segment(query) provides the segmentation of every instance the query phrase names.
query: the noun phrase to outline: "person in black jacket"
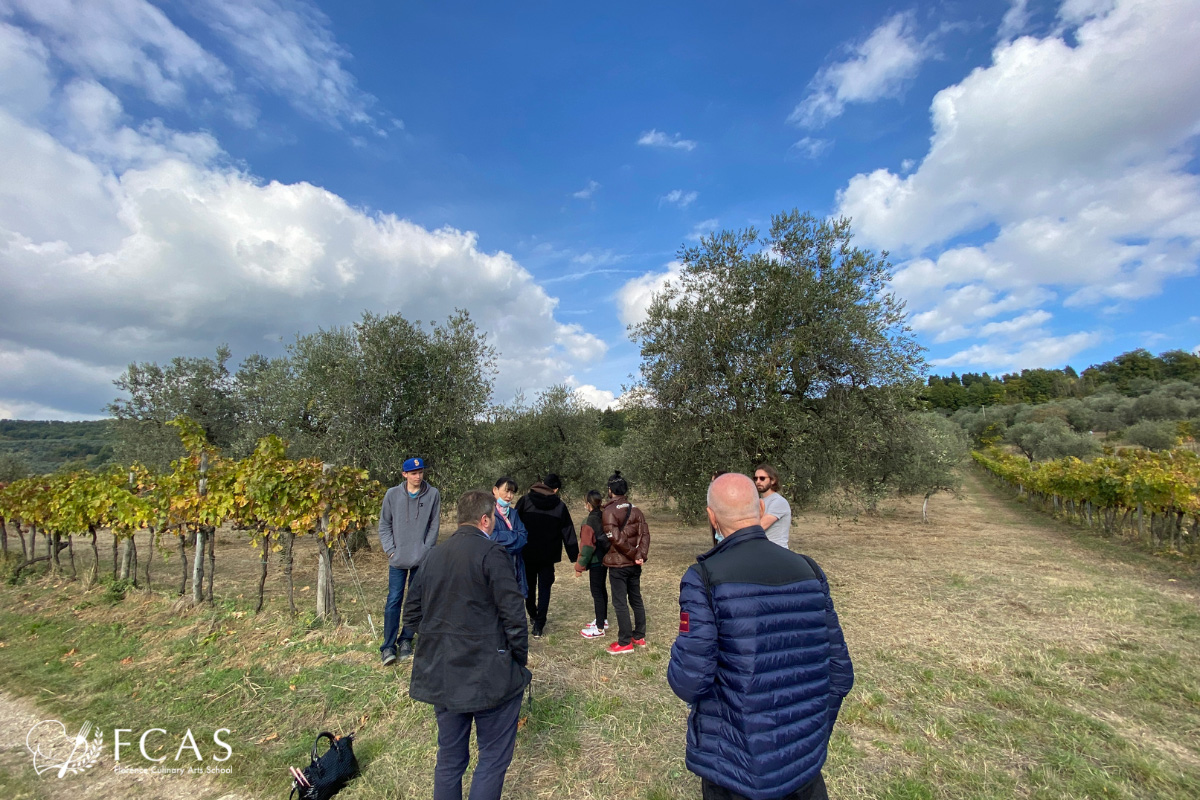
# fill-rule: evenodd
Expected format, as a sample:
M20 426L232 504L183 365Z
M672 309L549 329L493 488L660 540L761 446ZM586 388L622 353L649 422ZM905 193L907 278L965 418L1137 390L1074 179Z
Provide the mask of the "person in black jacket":
M562 484L558 475L551 473L540 483L535 484L516 504L517 513L529 535L523 553L528 588L526 607L531 623L531 635L540 638L546 624L552 585L555 579L555 564L562 560L564 544L569 558L573 563L578 557L578 546L575 528L569 511L559 496Z
M499 799L513 754L522 696L532 677L527 667L528 643L526 620L512 562L504 547L487 536L494 523L494 498L488 492L468 491L457 501L458 531L428 554L411 587L403 623L417 634L410 686L411 698L434 705L438 727L438 750L433 793L435 800L462 800L462 777L468 764L471 724L475 725L479 753L470 793L471 800Z

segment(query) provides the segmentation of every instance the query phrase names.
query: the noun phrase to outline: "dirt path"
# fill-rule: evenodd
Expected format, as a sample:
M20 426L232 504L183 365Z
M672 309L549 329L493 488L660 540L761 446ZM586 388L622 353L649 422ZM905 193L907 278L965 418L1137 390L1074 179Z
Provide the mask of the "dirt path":
M113 800L129 798L143 798L147 800L167 800L175 798L193 798L205 800L251 800L249 795L233 793L202 776L180 775L141 775L117 773L114 769L111 746L111 731L103 731L104 752L95 765L76 775L69 775L59 778L53 769L40 776L34 770L32 756L26 745L27 736L38 723L51 717L42 713L29 701L0 691L0 782L5 800Z
M799 515L792 540L826 566L859 641L883 649L926 640L957 643L950 650L982 655L1001 641L1089 642L1138 633L1139 620L1122 610L1087 601L1098 586L1111 586L1123 592L1148 591L1174 601L1197 605L1200 595L1195 579L1174 579L1150 558L1141 563L1127 553L1116 559L1083 544L1051 519L1009 501L969 469L961 499L939 494L930 504L930 525L920 524L918 499L900 501L878 517L837 524L816 513Z

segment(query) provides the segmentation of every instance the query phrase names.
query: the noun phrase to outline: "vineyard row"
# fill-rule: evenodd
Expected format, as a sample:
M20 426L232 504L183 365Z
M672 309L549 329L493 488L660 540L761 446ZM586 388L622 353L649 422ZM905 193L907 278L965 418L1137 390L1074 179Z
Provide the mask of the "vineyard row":
M363 470L346 467L331 468L314 459L288 459L284 442L273 435L260 440L253 454L239 461L226 458L208 444L199 425L185 417L171 423L178 429L186 455L172 463L171 472L156 475L139 465L96 472L75 472L27 478L0 488L0 535L6 556L9 544L4 520L14 523L21 543L21 561L13 571L14 580L28 566L45 560L53 574L67 574L61 553L65 550L71 578L75 576L74 536L89 536L93 555L91 579L98 579L97 531L107 529L113 533L113 579L138 583L135 532L149 531L152 551L176 538L183 567L179 593L184 595L191 577L193 602L212 601L212 579L215 563L215 530L226 523L248 532L251 545L261 553L257 611L261 610L269 552L281 552L290 608L295 612L291 574L294 537L314 534L327 546L319 547L317 616L337 620L330 551L344 547L347 533L370 526L378 516L384 488ZM44 555L36 554L39 533L45 542ZM189 545L194 548L190 572L186 552Z
M972 453L974 460L993 475L1048 512L1065 515L1091 528L1097 525L1107 535L1118 533L1132 536L1155 551L1170 550L1195 556L1200 535L1200 456L1193 452L1179 449L1165 452L1125 451L1086 462L1072 457L1042 462L1032 462L1025 458L991 448Z

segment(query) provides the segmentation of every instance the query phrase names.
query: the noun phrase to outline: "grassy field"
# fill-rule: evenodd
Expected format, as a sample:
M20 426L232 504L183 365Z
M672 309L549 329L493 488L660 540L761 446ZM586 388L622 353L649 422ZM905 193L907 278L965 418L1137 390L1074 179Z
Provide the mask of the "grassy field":
M831 796L845 798L1197 798L1200 790L1200 578L1192 564L1144 555L1045 518L995 492L972 472L961 500L940 496L931 503L932 524L921 525L919 502L901 502L871 518L839 522L815 513L796 518L792 545L815 557L828 572L858 677L835 731L826 773ZM229 533L219 544L215 608L195 610L167 595L91 587L39 578L0 588L0 661L5 691L74 726L89 718L99 727L191 729L203 747L216 728L230 727L231 774L203 791L267 797L287 792L286 764L304 764L312 735L321 729L356 730L363 774L340 798L428 797L436 749L432 709L407 698L408 665L384 669L344 567L338 571L340 606L349 622L335 629L287 615L273 561L266 611L253 615L256 558L243 541ZM683 766L685 707L671 694L664 677L676 623L678 578L708 540L707 528L685 527L669 514L650 513L652 546L643 581L649 615L649 649L616 659L601 653L606 640L585 641L576 632L592 615L586 584L561 564L546 637L532 645L533 700L505 786L508 798L679 798L699 796L699 783ZM11 752L24 744L5 741L0 781L33 798L58 796ZM371 614L379 625L387 573L382 555L368 552L355 559ZM313 604L315 556L306 542L297 557L297 601L307 613ZM169 565L153 563L159 589L178 582L178 555ZM137 796L141 788L132 784L117 796Z

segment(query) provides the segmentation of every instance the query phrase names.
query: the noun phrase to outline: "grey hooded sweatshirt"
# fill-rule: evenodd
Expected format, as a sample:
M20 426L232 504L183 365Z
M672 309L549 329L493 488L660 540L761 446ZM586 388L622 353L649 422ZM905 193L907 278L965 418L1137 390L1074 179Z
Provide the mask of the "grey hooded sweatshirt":
M440 523L440 495L437 489L422 481L417 497L410 497L405 483L388 489L383 500L379 523L379 538L383 551L388 555L390 568L409 569L418 566L437 541Z

